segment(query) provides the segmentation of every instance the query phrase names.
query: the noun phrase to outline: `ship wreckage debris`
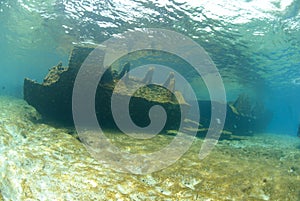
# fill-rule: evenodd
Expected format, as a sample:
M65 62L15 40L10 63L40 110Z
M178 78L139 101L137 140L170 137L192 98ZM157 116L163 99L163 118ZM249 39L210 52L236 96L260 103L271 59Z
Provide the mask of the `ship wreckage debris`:
M130 116L135 124L142 127L147 126L150 122L148 114L151 107L155 105L159 105L163 107L167 114L167 120L162 133L170 133L178 128L182 119L188 122L180 112L180 107L184 107L184 111L188 111L189 107L189 103L185 100L180 92L176 91L175 84L176 80L174 74L170 73L165 82L160 84L149 84L155 71L155 68L150 68L143 79L139 79L129 76L130 66L130 61L122 65L124 67L119 71L108 68L103 75L98 85L95 98L95 110L100 125L107 128L117 128L111 110L111 99L112 93L122 96L128 96L131 92L126 89L126 85L133 85L141 83L146 85L137 90L130 98L130 102L129 106ZM74 82L77 74L82 64L94 47L75 46L70 57L68 67L63 67L61 63L50 69L48 74L41 84L27 78L24 81L24 99L38 111L42 116L44 121L53 122L58 122L63 125L73 125L72 106L72 95ZM252 105L246 95L240 95L235 102L227 104L227 110L225 126L222 137L231 138L236 135L250 135L265 128L271 117L270 113L265 110L262 104ZM200 123L190 122L198 125L198 136L205 135L210 123L211 116L211 101L200 100L198 101L201 117ZM113 91L116 85L123 76L124 88Z

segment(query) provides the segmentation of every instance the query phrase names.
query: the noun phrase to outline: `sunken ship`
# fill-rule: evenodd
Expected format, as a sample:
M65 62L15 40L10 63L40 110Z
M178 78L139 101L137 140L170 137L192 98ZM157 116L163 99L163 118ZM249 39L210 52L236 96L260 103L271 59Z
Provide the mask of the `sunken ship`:
M155 105L159 105L163 107L167 114L167 119L163 131L175 130L179 127L180 123L185 117L181 114L180 107L183 107L186 112L189 108L189 103L185 100L180 92L175 90L175 79L172 73L166 78L166 82L160 85L154 84L146 84L150 82L154 69L150 68L143 79L134 78L129 76L130 64L130 60L122 65L122 67L119 71L108 68L103 75L98 85L95 98L95 111L100 125L107 128L117 128L112 114L111 105L111 97L113 92L121 96L129 96L130 93L125 88L114 92L114 88L123 76L132 85L142 83L147 85L137 90L130 98L130 102L129 109L132 120L137 126L146 127L150 122L148 114L150 108ZM44 121L59 123L63 125L73 125L72 106L72 96L74 83L77 74L82 64L87 57L95 47L75 46L70 55L68 67L64 67L61 63L51 68L41 84L29 78L25 78L24 83L24 99L40 113ZM242 93L235 101L227 103L227 109L226 120L222 137L229 138L236 135L240 136L249 135L262 130L266 127L272 116L269 112L265 110L262 104L251 104L248 97ZM201 112L201 118L200 122L195 122L198 126L198 136L204 135L209 127L211 119L211 102L206 100L198 100L198 104Z

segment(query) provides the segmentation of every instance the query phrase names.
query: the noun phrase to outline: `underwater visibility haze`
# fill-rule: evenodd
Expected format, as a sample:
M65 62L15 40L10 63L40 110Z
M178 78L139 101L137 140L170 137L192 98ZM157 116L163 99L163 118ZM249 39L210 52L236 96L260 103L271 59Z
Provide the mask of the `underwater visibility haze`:
M70 0L18 0L14 1L2 0L0 4L0 136L0 200L226 200L300 200L300 31L300 0L221 0L217 1L169 0L114 0L92 1ZM161 51L141 50L123 57L109 67L98 86L95 105L98 121L109 128L105 133L113 145L119 145L124 152L139 154L160 150L181 133L176 131L183 116L177 115L178 107L199 104L200 123L196 130L197 134L190 147L182 157L157 172L143 165L146 161L132 160L126 172L135 174L124 174L110 168L109 164L91 156L82 144L94 141L93 135L82 138L72 123L72 102L75 109L72 93L76 75L84 61L97 45L113 38L121 38L124 33L134 33L148 28L172 31L188 38L203 48L214 64L223 82L226 95L226 117L220 139L209 155L201 161L198 154L209 126L212 109L206 109L210 106L211 93L205 83L188 62L172 53ZM130 70L140 66L154 63L158 66L144 70L146 75L142 82L149 84L153 74L160 72L165 79L159 81L167 89L151 85L131 94L133 98L129 108L132 119L139 126L147 126L150 122L147 115L150 107L159 102L165 108L168 119L162 133L151 139L130 140L116 130L112 114L105 109L112 107L104 94L110 94L121 78L130 76ZM187 93L189 89L180 83L184 79L189 80L197 100L191 101L185 97L185 93L175 93L176 99L168 93L181 89ZM169 66L182 75L163 73L160 65ZM142 44L137 37L131 44L133 48ZM131 85L139 85L141 80L132 77ZM122 96L130 96L122 89L116 93ZM103 155L112 151L103 144L97 144L107 150ZM193 52L192 47L187 45L187 52ZM164 46L170 46L166 37ZM115 161L123 160L115 155ZM196 123L189 119L188 125ZM97 93L101 88L105 93ZM175 157L171 152L168 157Z

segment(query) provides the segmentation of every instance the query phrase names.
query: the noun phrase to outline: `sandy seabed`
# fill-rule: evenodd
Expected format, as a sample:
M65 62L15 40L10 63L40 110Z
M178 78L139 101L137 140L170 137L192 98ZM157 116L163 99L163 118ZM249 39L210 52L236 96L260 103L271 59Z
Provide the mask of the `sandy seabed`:
M88 152L75 135L70 135L70 129L64 128L57 128L43 123L39 123L33 120L38 117L36 111L23 100L10 97L0 97L0 187L1 195L0 200L141 200L204 200L208 201L233 200L276 200L283 201L300 200L300 138L286 135L264 134L257 134L252 137L248 137L242 140L221 140L209 155L201 161L198 156L203 140L197 137L188 151L174 164L157 172L144 175L138 175L127 173L120 173L95 160ZM108 138L123 149L137 153L161 148L172 140L174 136L157 135L153 141L147 140L143 143L111 131L107 131Z

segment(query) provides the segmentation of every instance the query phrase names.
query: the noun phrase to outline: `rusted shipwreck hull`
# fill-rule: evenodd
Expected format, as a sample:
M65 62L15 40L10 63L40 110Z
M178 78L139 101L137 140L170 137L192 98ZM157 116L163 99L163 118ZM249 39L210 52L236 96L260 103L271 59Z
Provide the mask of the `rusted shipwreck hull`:
M38 83L28 78L24 79L24 98L30 105L34 106L46 121L51 121L65 125L73 125L72 106L72 97L74 82L77 74L82 64L94 47L74 47L70 57L68 67L64 67L60 64L52 68L42 83ZM147 126L150 122L148 113L150 108L155 105L161 105L165 110L168 116L165 126L163 130L176 130L185 117L181 115L180 107L183 107L186 113L190 107L179 92L174 91L174 82L170 81L171 76L165 80L169 80L169 84L164 83L164 87L157 85L148 85L139 90L131 96L129 108L130 116L135 124L142 127ZM271 118L271 114L264 109L261 105L252 106L245 95L242 95L234 102L227 104L227 114L224 131L225 136L236 135L251 135L256 132L261 131L266 127ZM116 128L115 122L112 115L111 108L111 98L115 85L128 69L128 64L124 64L123 70L117 71L111 69L104 74L101 81L99 82L95 98L95 110L100 125L109 128ZM211 118L211 101L198 100L198 104L201 112L201 117L199 127L199 135L205 134L210 124ZM129 94L125 89L113 92L121 97ZM137 82L144 82L144 80L133 79L129 79L130 84L133 85ZM150 69L148 73L144 79L148 79L154 71ZM176 92L180 99L176 99L172 92ZM119 118L127 118L125 116Z
M64 125L73 125L72 106L72 95L74 82L77 74L83 62L89 54L95 48L91 47L75 47L71 54L68 67L64 67L60 64L52 68L44 80L41 84L27 78L24 81L24 99L31 105L35 107L42 116L44 120L58 122ZM175 87L169 86L165 87L157 85L148 85L143 87L131 96L129 108L131 118L136 125L141 126L147 126L150 122L149 115L148 114L151 107L158 104L164 108L168 116L164 129L165 130L176 129L180 126L180 122L183 118L180 114L180 105L187 110L189 106L180 94L176 94L182 97L178 101L172 91ZM123 71L119 72L110 69L106 71L98 85L95 100L95 108L98 120L101 126L112 128L116 128L111 111L111 98L115 85L128 69L128 63L123 66ZM137 84L144 81L142 80L128 78L131 85ZM113 93L122 96L127 96L128 92L121 90ZM149 82L153 69L150 69L145 78ZM168 85L172 85L171 81Z

